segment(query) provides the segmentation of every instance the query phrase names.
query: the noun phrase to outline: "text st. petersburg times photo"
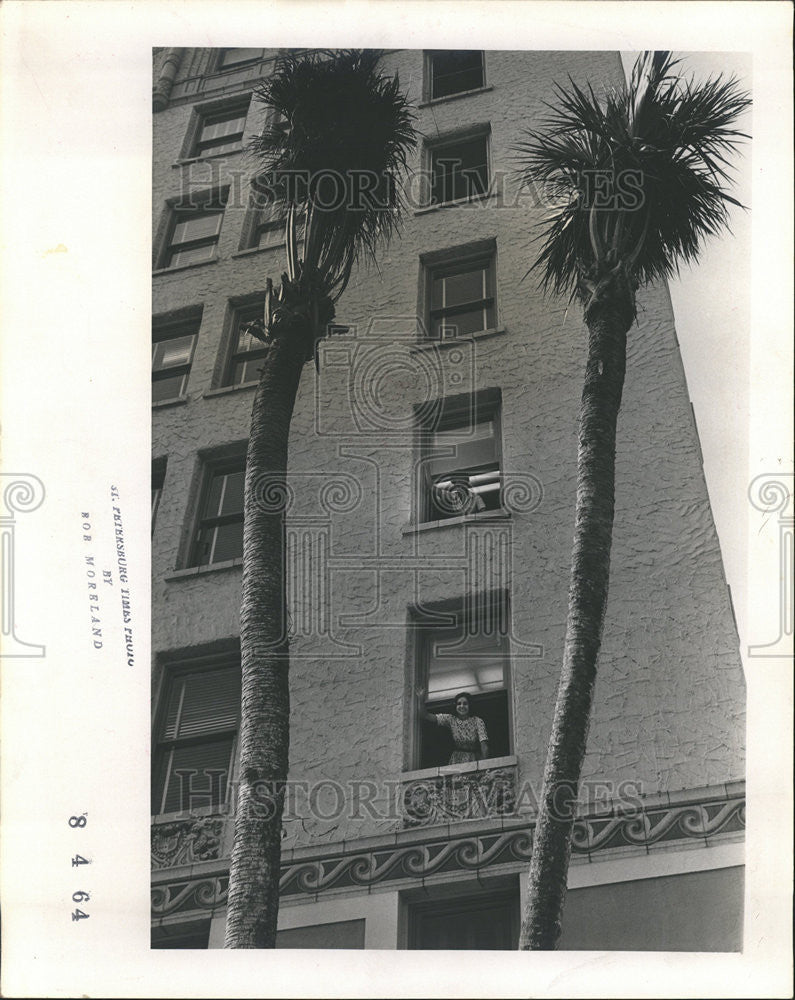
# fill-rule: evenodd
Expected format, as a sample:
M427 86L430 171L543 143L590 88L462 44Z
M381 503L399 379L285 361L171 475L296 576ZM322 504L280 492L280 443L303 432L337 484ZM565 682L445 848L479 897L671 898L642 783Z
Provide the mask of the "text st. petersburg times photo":
M770 92L750 41L663 49L587 26L579 47L564 47L561 31L150 31L112 70L88 74L94 88L140 87L130 119L151 129L151 237L131 225L117 302L74 333L69 378L86 378L65 450L87 465L59 486L46 461L4 467L4 587L24 595L26 524L49 506L67 536L57 570L76 593L62 637L4 598L4 677L23 666L66 774L35 826L56 910L63 897L45 980L15 969L14 988L48 981L49 995L70 995L72 949L105 947L107 970L83 992L143 995L411 995L412 982L448 995L550 995L560 974L572 995L785 995L788 970L780 955L753 955L762 844L747 821L749 690L769 697L792 645L792 463L753 448L752 205L760 94ZM145 162L88 131L58 155L125 163L118 188ZM41 244L53 288L89 281L67 239ZM578 952L615 956L617 981L576 979ZM749 576L746 534L764 535L765 591ZM505 4L504 11L580 9L590 26L596 5ZM6 942L20 963L25 923L13 914ZM788 731L790 706L783 689L768 725ZM25 808L13 797L5 828L26 829ZM148 180L136 176L130 198L143 211ZM95 238L114 213L99 211L86 229ZM369 984L358 951L378 951ZM231 949L250 950L227 983Z

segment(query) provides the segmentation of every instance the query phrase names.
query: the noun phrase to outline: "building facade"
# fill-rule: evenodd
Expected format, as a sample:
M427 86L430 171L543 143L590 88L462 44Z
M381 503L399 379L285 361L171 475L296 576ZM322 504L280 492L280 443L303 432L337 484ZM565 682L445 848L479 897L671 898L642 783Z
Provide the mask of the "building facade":
M544 194L518 188L514 145L539 117L556 81L606 85L622 78L617 52L468 52L399 50L382 55L385 73L397 73L415 105L421 140L405 190L408 208L402 230L373 266L360 266L338 305L333 329L303 373L291 429L287 529L291 655L291 758L284 827L279 946L318 948L514 948L563 648L576 478L576 428L586 345L579 309L542 296L528 272ZM267 277L277 283L284 268L283 213L261 193L247 141L265 119L251 91L272 70L276 49L161 49L154 52L152 633L153 673L152 933L154 947L221 947L234 815L240 680L239 625L242 537L242 481L250 411L263 345L240 330L261 312ZM744 808L744 689L738 642L666 287L640 293L638 321L629 334L627 377L619 422L614 539L609 603L575 835L561 948L732 951L741 947ZM488 757L452 765L448 729L425 721L421 699L433 713L449 713L460 690L467 690L488 734Z

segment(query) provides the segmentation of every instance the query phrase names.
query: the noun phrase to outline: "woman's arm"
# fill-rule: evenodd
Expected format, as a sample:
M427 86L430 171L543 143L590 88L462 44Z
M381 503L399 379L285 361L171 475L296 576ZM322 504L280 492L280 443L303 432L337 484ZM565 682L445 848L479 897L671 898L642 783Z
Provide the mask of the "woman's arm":
M476 724L478 737L480 745L481 760L490 757L488 738L485 724L480 717L476 717Z

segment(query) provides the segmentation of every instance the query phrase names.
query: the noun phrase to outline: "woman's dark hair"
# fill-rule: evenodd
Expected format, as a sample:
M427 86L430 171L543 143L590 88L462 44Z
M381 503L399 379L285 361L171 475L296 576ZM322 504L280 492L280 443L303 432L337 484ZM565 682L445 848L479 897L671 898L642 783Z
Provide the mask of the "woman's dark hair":
M472 697L470 693L466 691L462 691L455 695L453 702L454 706L456 705L458 700L463 697L467 700L469 710L472 711Z

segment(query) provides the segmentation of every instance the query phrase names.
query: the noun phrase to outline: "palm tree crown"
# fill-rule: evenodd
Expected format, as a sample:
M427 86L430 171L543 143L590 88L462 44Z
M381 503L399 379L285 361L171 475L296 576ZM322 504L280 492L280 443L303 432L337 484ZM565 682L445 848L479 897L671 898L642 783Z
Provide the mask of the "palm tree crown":
M382 77L377 67L381 54L378 50L309 51L280 55L273 72L254 93L271 111L265 130L250 143L250 149L260 158L274 195L292 207L288 224L288 279L307 285L334 303L345 289L355 263L363 256L373 256L380 241L387 240L399 223L403 202L397 176L406 166L407 155L416 145L412 111L397 78ZM296 210L305 212L304 261L298 262L292 220Z
M680 264L696 260L704 237L719 232L728 222L727 204L740 205L723 187L730 180L728 155L738 138L748 138L732 124L751 103L734 78L726 80L719 76L698 84L672 73L679 61L666 52L644 53L636 62L628 84L608 90L600 100L589 85L585 90L570 80L568 89L556 86L557 102L517 149L523 163L522 175L525 182L540 183L558 206L544 224L542 248L533 267L541 271L544 288L556 292L580 293L587 304L595 291L594 284L610 270L621 269L633 287L677 274Z

